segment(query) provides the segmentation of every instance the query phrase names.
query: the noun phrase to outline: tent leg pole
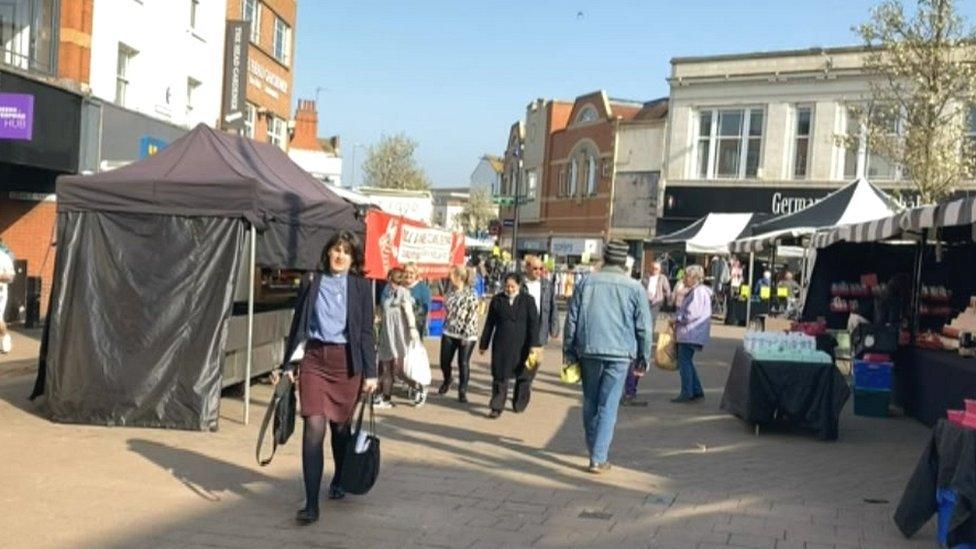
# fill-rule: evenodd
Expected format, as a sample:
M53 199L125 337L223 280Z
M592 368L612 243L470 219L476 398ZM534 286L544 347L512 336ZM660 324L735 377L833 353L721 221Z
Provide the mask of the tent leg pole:
M249 421L250 397L250 383L252 370L253 350L254 303L254 297L256 250L256 230L253 223L250 228L249 247L249 279L248 302L247 334L246 343L247 347L246 354L245 376L244 383L244 425L248 425Z
M748 295L746 309L746 318L745 320L747 331L749 327L751 319L751 310L752 294L751 294L753 283L754 256L754 252L750 252L749 257L748 284Z

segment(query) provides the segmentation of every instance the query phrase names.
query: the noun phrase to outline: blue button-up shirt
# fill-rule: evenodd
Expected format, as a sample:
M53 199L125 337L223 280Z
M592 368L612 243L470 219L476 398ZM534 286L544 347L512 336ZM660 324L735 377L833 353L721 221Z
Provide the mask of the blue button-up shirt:
M309 338L328 343L346 343L347 295L348 278L346 274L338 275L323 274L321 281L310 325Z

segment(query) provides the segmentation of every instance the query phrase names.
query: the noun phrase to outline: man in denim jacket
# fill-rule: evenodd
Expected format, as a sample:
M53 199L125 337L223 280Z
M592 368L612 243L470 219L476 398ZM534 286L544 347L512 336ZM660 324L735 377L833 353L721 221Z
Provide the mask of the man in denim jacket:
M632 360L646 366L652 347L652 317L644 289L639 282L630 277L625 267L628 248L625 242L611 239L605 246L603 267L600 272L592 274L576 288L570 301L564 331L563 354L565 364L580 364L583 393L583 420L587 446L590 456L589 472L600 474L609 470L608 455L625 380Z

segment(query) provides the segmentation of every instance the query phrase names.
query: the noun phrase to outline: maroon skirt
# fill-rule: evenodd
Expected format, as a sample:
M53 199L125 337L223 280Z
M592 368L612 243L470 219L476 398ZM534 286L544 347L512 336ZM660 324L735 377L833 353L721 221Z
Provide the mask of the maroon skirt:
M301 415L305 417L323 415L333 422L342 423L346 422L352 417L361 389L361 375L354 374L347 360L347 344L328 344L313 340L306 343L304 355L299 367L299 392Z

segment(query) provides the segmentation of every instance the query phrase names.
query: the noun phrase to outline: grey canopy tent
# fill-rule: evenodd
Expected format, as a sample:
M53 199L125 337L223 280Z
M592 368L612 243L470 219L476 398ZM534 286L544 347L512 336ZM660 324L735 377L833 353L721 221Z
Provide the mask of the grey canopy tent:
M679 249L690 254L714 254L727 255L729 251L729 243L738 238L751 235L753 226L765 220L769 217L763 214L745 213L710 213L687 227L669 234L658 236L649 242L650 247L659 248Z
M222 362L238 267L246 261L251 263L249 317L253 317L254 265L307 270L317 268L324 242L340 229L362 234L365 226L355 218L355 207L338 197L273 146L214 131L203 124L152 157L111 172L90 176L65 176L58 178L57 251L54 280L33 398L44 393L50 418L63 422L207 429L217 427ZM250 230L249 253L245 254L245 233ZM245 419L249 393L245 382Z

